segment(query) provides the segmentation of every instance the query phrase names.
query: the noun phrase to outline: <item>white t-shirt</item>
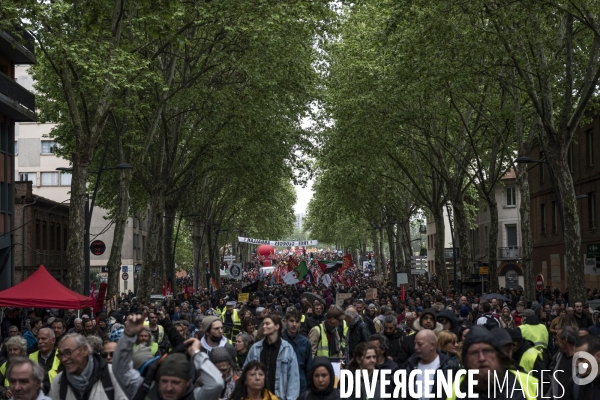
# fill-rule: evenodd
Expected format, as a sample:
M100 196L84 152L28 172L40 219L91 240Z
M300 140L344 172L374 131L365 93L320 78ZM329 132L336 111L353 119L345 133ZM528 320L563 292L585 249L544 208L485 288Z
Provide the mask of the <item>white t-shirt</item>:
M415 377L415 384L422 389L419 390L422 394L421 399L424 400L429 400L432 398L426 399L427 395L432 392L435 379L435 372L440 366L440 360L439 355L429 364L423 364L419 361L417 370L421 370L421 374L417 374ZM425 384L425 374L427 373L429 382L430 383L426 389ZM425 372L430 370L431 372Z

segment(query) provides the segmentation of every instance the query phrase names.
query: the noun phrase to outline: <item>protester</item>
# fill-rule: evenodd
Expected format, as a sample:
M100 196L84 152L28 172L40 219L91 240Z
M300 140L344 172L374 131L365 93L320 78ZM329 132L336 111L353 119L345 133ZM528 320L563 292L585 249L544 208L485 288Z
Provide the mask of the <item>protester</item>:
M259 399L266 400L279 400L266 386L267 369L260 361L255 360L247 363L244 368L242 373L236 384L231 400L255 400Z
M307 379L312 361L312 350L310 341L299 333L300 329L300 313L296 308L291 308L286 312L285 319L285 328L283 332L283 339L290 343L294 349L298 365L300 384L300 393L305 392L307 387Z
M337 357L341 358L343 355L339 333L337 329L342 322L344 317L344 312L337 307L333 307L327 311L325 320L318 325L311 329L308 338L311 344L312 354L313 358L319 356L329 357L333 358Z
M262 329L265 338L259 341L252 346L248 354L244 370L246 370L246 365L253 361L259 361L265 366L266 376L265 388L276 395L279 400L296 400L300 393L300 387L298 363L294 349L288 342L282 339L282 333L283 325L280 317L276 315L272 314L264 319Z
M44 376L42 388L44 393L49 394L51 383L58 374L63 369L55 348L55 336L54 331L49 328L43 328L38 331L37 338L38 350L30 354L29 358L33 361L39 364L44 372Z
M338 388L334 388L336 376L335 376L333 366L327 357L316 357L312 362L308 375L308 389L301 394L298 400L336 400L340 399L340 393Z
M53 400L74 400L84 398L88 398L96 400L109 400L106 391L112 388L115 399L125 398L125 394L119 385L112 370L111 365L107 364L100 356L93 354L83 335L74 333L65 335L59 344L57 355L64 368L52 382L51 389L49 395Z
M373 373L376 367L377 359L377 350L370 342L363 342L358 345L355 350L355 354L348 366L348 369L353 372L357 371L361 372L361 377L363 377L365 372L369 381L369 385L375 385L374 397L369 397L369 400L379 400L381 392L379 382L372 379ZM357 391L353 391L356 398L364 399L366 391L365 383L362 378L360 384L361 385L360 398L356 392Z
M210 360L221 373L222 378L224 382L224 387L219 397L221 399L228 400L233 393L237 381L239 377L236 370L237 368L228 351L224 347L219 347L212 350L209 356Z
M42 369L33 361L23 357L16 357L12 359L7 371L7 378L9 382L9 393L12 395L11 398L17 400L52 400L45 395L41 389L44 373Z
M218 400L224 386L221 373L209 359L208 355L201 351L201 345L198 339L192 338L185 341L187 355L182 353L173 353L168 355L159 365L156 378L151 381L148 394L149 400L157 400L167 398L177 400ZM133 346L140 332L144 327L143 323L145 319L143 315L129 315L127 319L124 332L118 343L114 353L112 365L119 384L123 389L128 399L133 399L141 388L145 378L133 365ZM192 373L192 369L199 371L196 377Z
M244 332L237 334L235 343L236 357L236 361L239 368L241 369L245 363L249 349L253 345L254 341L252 337Z

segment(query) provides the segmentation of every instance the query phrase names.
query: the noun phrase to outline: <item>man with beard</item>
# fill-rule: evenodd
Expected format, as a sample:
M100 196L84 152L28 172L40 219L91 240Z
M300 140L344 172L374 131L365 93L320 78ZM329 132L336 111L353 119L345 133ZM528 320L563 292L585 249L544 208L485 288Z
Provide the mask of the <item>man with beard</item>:
M387 358L393 361L399 365L400 361L401 347L401 342L404 334L397 329L397 322L396 318L392 315L386 315L384 321L384 327L383 334L387 339L389 343L386 353Z
M302 328L301 333L306 337L310 331L315 327L320 324L325 320L324 310L324 306L320 301L315 301L313 305L313 315L305 319L304 323L302 324Z
M345 315L348 328L348 346L349 358L354 358L354 350L359 343L366 342L369 340L370 333L366 325L362 320L358 313L354 307L348 307L345 312Z
M576 302L574 307L574 311L573 315L575 318L579 327L579 328L583 328L587 329L592 326L594 325L594 323L590 317L587 312L584 312L582 302Z
M223 334L224 330L222 321L217 316L207 316L202 321L202 327L205 334L204 335L201 340L201 351L210 354L213 348L224 347L230 354L232 359L235 359L236 353L235 349L233 346Z
M511 360L500 345L497 339L489 330L482 326L474 326L466 336L462 351L462 358L465 369L470 370L477 370L472 383L463 376L451 388L453 393L447 400L457 400L457 387L464 394L469 393L469 386L473 385L475 393L480 399L488 399L488 393L496 393L495 398L500 399L523 400L533 400L537 399L535 386L526 384L528 378L526 373L511 370Z
M432 330L436 335L443 330L443 326L440 323L436 322L436 314L435 310L428 308L423 311L419 320L415 321L413 325L414 327L414 332L402 338L401 347L399 355L400 365L407 361L415 352L415 333L425 330Z

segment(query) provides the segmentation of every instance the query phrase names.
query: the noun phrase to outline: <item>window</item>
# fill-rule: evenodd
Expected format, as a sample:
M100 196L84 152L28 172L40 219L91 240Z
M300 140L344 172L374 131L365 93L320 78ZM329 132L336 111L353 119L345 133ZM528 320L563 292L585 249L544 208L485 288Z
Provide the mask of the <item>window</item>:
M556 201L553 201L552 204L552 232L553 234L557 234L558 230L557 229L557 208Z
M56 145L54 141L48 140L42 140L41 143L41 154L53 154L56 147Z
M542 183L546 182L545 181L545 167L543 164L539 165L540 181ZM540 152L539 155L539 160L543 160L545 158L544 153L545 152Z
M42 172L41 175L41 185L44 186L58 186L59 182L59 176L58 172Z
M586 132L587 138L587 165L591 167L592 166L594 165L594 139L593 130L590 130Z
M17 155L18 155L19 150L18 141L15 141L14 144L14 154Z
M517 233L517 226L515 225L506 225L505 228L506 228L507 242L507 247L512 248L514 248L518 246Z
M568 148L567 155L567 159L569 171L572 173L574 172L573 161L573 143L571 143Z
M19 180L22 181L31 181L33 186L36 186L37 184L37 173L35 172L28 172L30 173L24 172L26 173L19 173Z
M61 173L60 176L60 185L63 186L70 186L71 184L72 178L72 174L70 173Z
M514 186L510 186L512 187L506 187L505 191L506 199L506 206L516 206L516 190Z
M596 227L596 219L595 198L595 192L590 192L587 197L588 201L588 225L589 229L595 229Z
M546 213L546 209L545 204L541 204L540 209L540 213L541 229L542 235L546 235L547 233Z

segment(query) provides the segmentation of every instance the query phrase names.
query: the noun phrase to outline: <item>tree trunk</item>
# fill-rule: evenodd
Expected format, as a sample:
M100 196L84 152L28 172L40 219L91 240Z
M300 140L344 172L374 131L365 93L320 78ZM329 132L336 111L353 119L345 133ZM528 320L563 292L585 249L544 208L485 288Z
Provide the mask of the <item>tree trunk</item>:
M85 198L89 164L89 160L86 156L83 162L77 155L81 153L75 152L73 159L73 165L69 214L68 238L66 254L67 266L67 284L70 289L80 294L84 294L84 275L85 269L84 248L85 212Z
M117 209L115 213L115 225L112 245L109 259L107 264L109 280L108 283L108 292L106 298L110 298L114 295L119 295L119 276L121 272L122 256L122 249L124 238L125 230L129 213L130 200L129 189L132 179L133 174L131 170L121 170L120 175L118 191L119 194L118 199Z
M377 231L377 228L373 227L371 231L373 246L374 255L375 267L376 274L380 275L382 272L380 260L381 260L380 254L380 250Z
M204 270L203 259L203 255L204 233L205 227L200 224L199 218L195 218L193 222L192 234L193 254L193 263L194 267L193 271L198 283L198 287L206 288L206 274L201 272L205 271Z
M409 286L413 280L411 271L412 265L412 258L413 254L412 249L412 244L410 236L410 217L402 220L399 226L401 231L401 244L403 248L403 253L405 254L404 267L405 268L401 271L407 274L408 282Z
M497 266L497 256L498 234L498 210L494 191L486 198L490 213L490 224L488 248L488 276L490 283L490 293L498 293L499 289Z
M388 240L389 252L390 255L389 260L390 265L389 270L389 274L387 278L390 281L396 283L396 274L397 270L398 256L396 253L395 241L394 225L388 224L386 226Z
M165 188L161 185L153 188L151 192L150 215L150 224L146 241L146 249L141 271L140 284L138 299L146 302L153 290L156 291L155 285L158 277L164 276L163 273L164 269L161 265L162 259L161 255L163 248L161 238L162 238L163 220L165 200ZM172 281L173 295L176 291L176 281Z
M566 274L567 288L569 295L569 302L573 304L578 301L583 302L587 302L587 295L583 263L581 257L581 248L580 225L577 211L576 196L571 173L570 173L566 158L561 149L548 146L551 156L547 158L554 172L559 197L562 201L563 208L564 224L562 228L566 261ZM552 282L554 286L557 283Z
M163 248L163 257L164 273L156 276L160 278L157 282L161 282L164 278L169 279L173 282L176 282L175 250L176 242L175 244L174 235L176 226L183 222L181 216L177 217L177 206L171 202L167 202L165 205L161 243Z
M458 246L460 253L460 269L461 279L465 280L469 279L472 273L472 265L471 261L472 259L471 248L469 238L469 227L467 214L464 205L464 197L460 196L452 201L452 205L454 213L454 232L455 242L458 241Z
M517 164L516 173L516 184L519 189L520 199L521 236L521 260L524 272L524 294L527 301L535 301L535 276L533 271L532 254L532 250L533 246L532 241L530 211L530 191L528 183L528 179L527 164Z
M378 232L380 236L379 237L379 244L380 250L379 249L380 260L381 272L385 277L387 274L387 266L385 258L384 247L385 240L384 235L383 224L379 227Z
M435 222L436 229L435 240L435 271L437 278L437 284L438 288L448 288L448 277L445 256L445 226L443 214L443 205L441 205L432 211Z

